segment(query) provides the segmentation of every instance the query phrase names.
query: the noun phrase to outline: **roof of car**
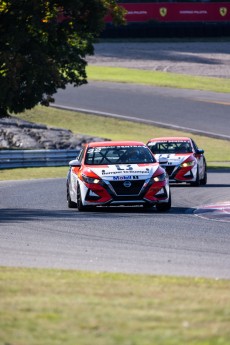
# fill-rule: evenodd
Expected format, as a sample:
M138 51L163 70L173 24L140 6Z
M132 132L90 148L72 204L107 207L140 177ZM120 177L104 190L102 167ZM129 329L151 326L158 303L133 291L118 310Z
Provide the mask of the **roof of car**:
M94 147L111 146L146 146L143 142L135 141L104 141L100 142L92 142L88 143L88 146L90 147Z
M149 142L162 141L189 141L192 139L188 137L156 137L158 138L153 138L149 140Z

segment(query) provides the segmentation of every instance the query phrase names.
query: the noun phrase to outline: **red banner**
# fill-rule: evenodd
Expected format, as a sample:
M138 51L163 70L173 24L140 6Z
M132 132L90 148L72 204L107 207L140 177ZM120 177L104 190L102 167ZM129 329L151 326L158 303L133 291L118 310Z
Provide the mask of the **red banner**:
M230 21L230 3L223 2L213 3L200 2L192 3L167 3L161 2L163 3L127 3L122 5L127 11L126 18L127 22L146 22L151 20L161 22L219 22ZM111 18L107 17L105 22L111 22Z

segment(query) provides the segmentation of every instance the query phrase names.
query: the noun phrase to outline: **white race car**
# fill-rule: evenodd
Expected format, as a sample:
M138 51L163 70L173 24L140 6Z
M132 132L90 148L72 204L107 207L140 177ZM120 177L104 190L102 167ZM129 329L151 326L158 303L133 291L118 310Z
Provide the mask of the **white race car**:
M77 159L70 162L70 167L67 178L67 203L70 208L77 207L79 211L98 206L123 205L143 205L146 209L155 205L158 211L168 211L171 207L171 197L168 177L164 169L160 166L147 146L143 142L129 141L107 141L105 142L93 142L85 145Z
M161 164L165 169L169 176L170 182L179 183L185 182L190 184L194 186L206 185L207 181L207 166L205 158L203 149L199 149L193 139L186 137L161 137L159 138L154 138L149 140L147 144L150 149L154 155L157 161L161 158L164 158L168 161L164 164Z

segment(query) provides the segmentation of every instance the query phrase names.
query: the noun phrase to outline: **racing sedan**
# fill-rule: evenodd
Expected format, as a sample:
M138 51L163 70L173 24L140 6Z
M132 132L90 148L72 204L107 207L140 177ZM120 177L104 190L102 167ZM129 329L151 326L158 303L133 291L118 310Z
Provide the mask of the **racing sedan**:
M96 206L141 205L146 208L150 208L155 205L157 210L160 212L168 211L171 207L171 197L168 177L165 171L156 160L147 146L143 142L129 141L108 141L104 142L95 142L87 143L81 151L77 159L69 162L70 167L67 177L67 203L69 208L77 207L80 212Z
M169 182L180 183L184 182L189 183L194 186L206 185L207 181L207 167L203 149L199 149L193 139L186 137L161 137L159 138L154 138L149 140L147 144L151 151L154 155L157 161L163 157L167 159L167 163L161 164L165 169L169 177Z

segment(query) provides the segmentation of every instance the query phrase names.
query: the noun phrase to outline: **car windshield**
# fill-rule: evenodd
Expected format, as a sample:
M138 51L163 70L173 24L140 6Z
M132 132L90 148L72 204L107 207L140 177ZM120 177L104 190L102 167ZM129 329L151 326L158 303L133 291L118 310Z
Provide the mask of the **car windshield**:
M175 153L173 154L180 153L191 153L192 151L191 143L188 141L166 141L164 142L154 142L150 143L149 147L153 154L168 154Z
M147 147L143 146L108 146L106 147L98 147L88 148L85 160L85 164L92 165L101 165L122 164L130 164L153 163L157 162Z

